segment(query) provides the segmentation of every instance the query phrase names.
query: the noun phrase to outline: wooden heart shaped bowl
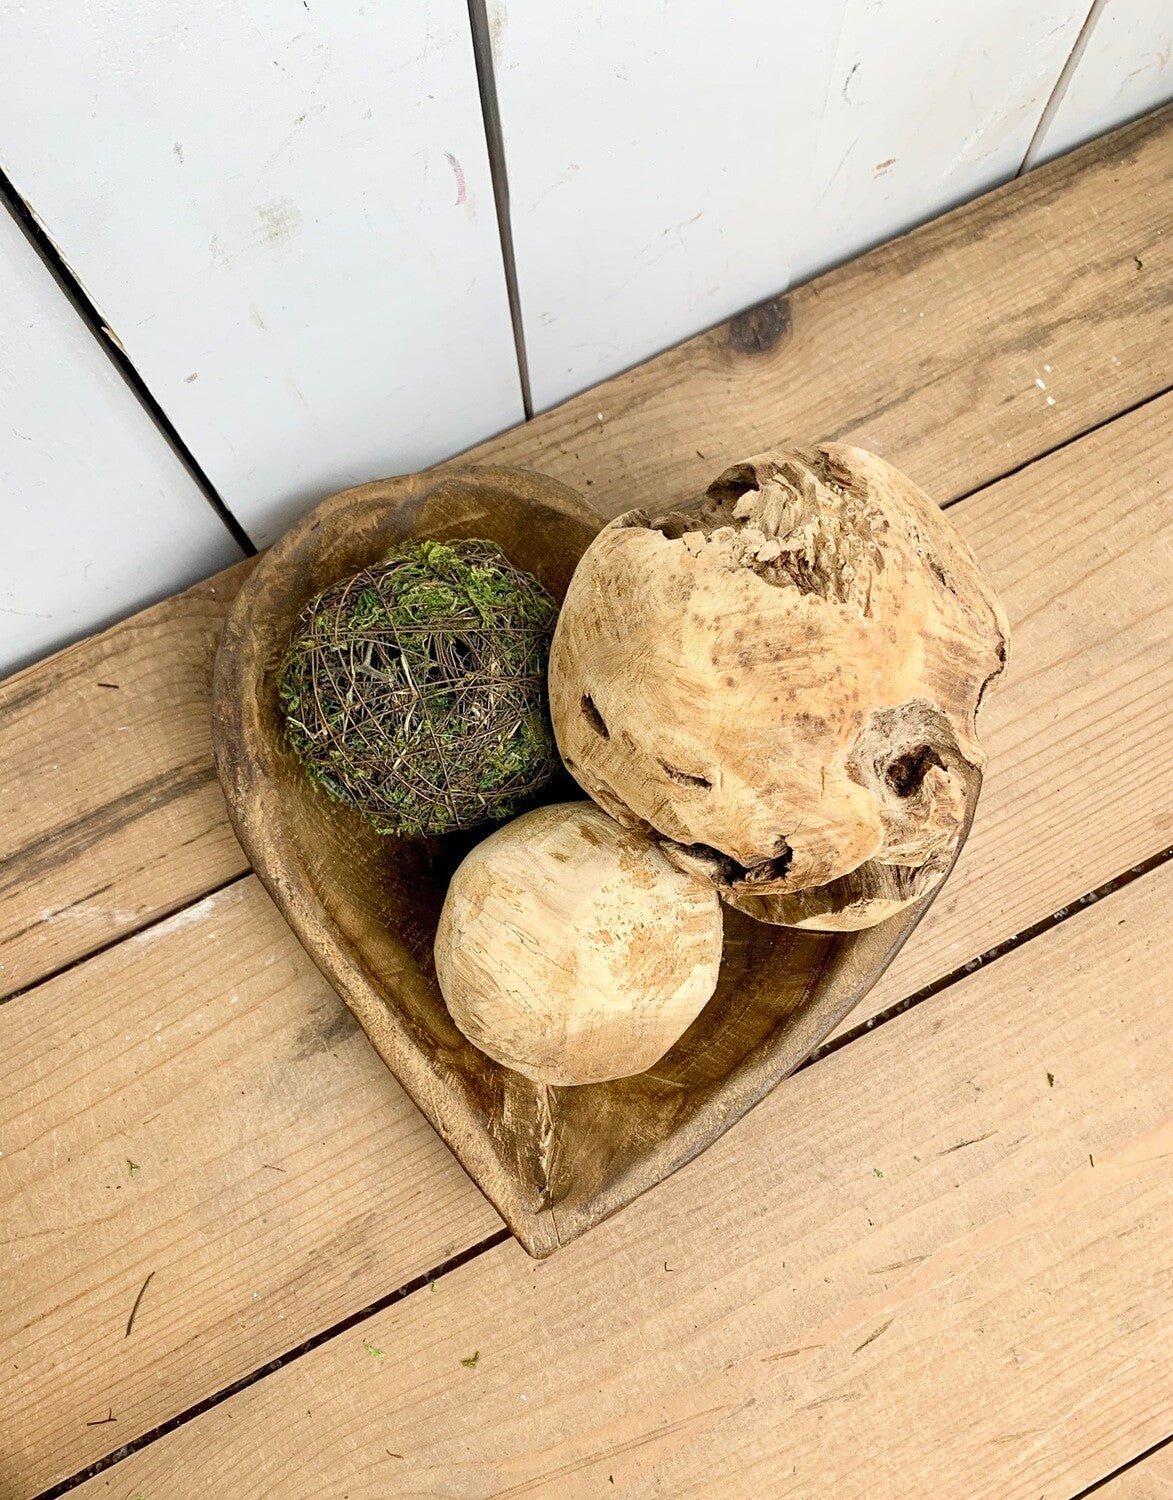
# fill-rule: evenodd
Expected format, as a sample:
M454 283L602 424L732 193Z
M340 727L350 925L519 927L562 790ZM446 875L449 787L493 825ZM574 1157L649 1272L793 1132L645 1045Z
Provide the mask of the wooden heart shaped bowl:
M286 744L276 690L276 669L300 611L323 588L372 564L405 539L474 537L492 540L561 601L577 561L602 522L572 490L537 474L469 466L372 483L328 498L261 558L228 617L216 663L213 698L215 758L234 827L253 866L304 947L356 1017L379 1054L532 1256L547 1256L695 1157L812 1053L883 972L928 907L932 895L880 926L859 933L823 934L769 926L726 908L724 960L716 994L697 1020L651 1071L618 1082L547 1088L495 1063L467 1042L448 1016L434 976L433 940L449 877L470 847L492 829L440 838L395 838L376 834L361 818L313 789ZM583 795L567 779L550 786L543 800L553 802Z

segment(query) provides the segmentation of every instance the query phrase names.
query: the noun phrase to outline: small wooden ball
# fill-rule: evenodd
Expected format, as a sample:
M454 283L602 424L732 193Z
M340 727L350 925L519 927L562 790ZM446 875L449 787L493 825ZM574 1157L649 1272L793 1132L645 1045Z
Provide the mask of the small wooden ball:
M517 818L476 847L457 869L448 891L435 940L436 969L441 991L457 1027L485 1054L541 1083L567 1085L613 1080L647 1070L680 1038L713 994L721 961L722 921L719 898L709 882L674 866L651 842L619 825L589 801L546 806Z

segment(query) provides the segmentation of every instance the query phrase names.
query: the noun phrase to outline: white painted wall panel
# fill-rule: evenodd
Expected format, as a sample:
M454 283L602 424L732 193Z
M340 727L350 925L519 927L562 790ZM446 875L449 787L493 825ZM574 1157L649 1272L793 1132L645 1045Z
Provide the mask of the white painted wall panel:
M542 409L784 286L809 200L811 168L842 15L842 1L762 0L596 0L584 6L552 6L545 0L489 0L494 64L508 172L513 236L534 406Z
M1173 0L1108 0L1096 16L1084 48L1034 154L1034 165L1069 151L1091 139L1173 99Z
M418 468L520 419L520 394L465 0L103 0L85 4L8 6L0 60L0 160L110 324L151 391L230 507L258 542L269 541L292 516L327 491L382 474Z
M984 0L981 5L938 0L849 0L819 134L809 213L792 260L795 279L805 279L1015 176L1053 88L1079 34L1090 0Z
M990 0L978 7L958 0L737 0L721 6L702 0L605 0L569 11L532 0L490 0L496 76L507 162L520 294L535 406L544 407L747 305L1013 176L1085 17L1087 0Z
M0 206L0 676L240 558L236 543L4 208Z

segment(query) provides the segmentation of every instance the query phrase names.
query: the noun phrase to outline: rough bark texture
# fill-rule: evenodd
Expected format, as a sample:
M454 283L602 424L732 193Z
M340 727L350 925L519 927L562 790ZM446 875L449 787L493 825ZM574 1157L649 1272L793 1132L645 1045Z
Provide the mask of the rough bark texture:
M463 1033L490 1057L538 1082L565 1085L602 1082L636 1074L655 1064L684 1032L714 993L721 961L723 919L713 887L672 865L654 844L623 829L589 801L546 806L512 821L473 849L452 877L434 943L437 975L448 1009Z
M576 569L555 634L550 670L553 721L565 763L585 790L624 825L651 834L680 867L708 875L727 900L762 920L836 931L870 926L909 905L941 880L961 835L967 802L985 761L975 735L977 706L1007 664L1009 633L1003 609L968 547L941 511L904 475L864 449L831 444L805 453L766 453L723 472L694 508L651 520L640 510L620 517L601 532Z

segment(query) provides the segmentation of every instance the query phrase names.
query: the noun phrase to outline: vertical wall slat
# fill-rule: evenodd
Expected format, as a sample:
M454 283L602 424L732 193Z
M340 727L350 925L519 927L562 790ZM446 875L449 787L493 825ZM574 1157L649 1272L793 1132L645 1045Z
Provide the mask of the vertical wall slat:
M0 210L0 676L240 558L240 549L5 208Z
M53 7L11 8L0 63L0 161L114 331L140 375L231 510L259 543L270 540L294 514L325 492L384 473L420 467L520 419L521 402L465 0L423 0L409 5L312 0L111 0L73 8L67 29Z
M700 0L604 0L586 8L552 10L540 0L490 0L494 55L525 336L536 408L543 408L747 305L1013 176L1086 14L1086 0L992 0L981 6L902 0L838 0L815 6L792 0L739 0L717 7Z
M815 5L739 0L717 6L706 0L598 0L589 6L551 7L540 0L489 0L493 54L509 183L513 237L534 405L540 410L777 290L786 282L809 195L810 172L834 57L844 0Z
M1173 99L1173 4L1168 0L1107 0L1096 15L1088 37L1032 153L1031 165L1038 165Z
M818 144L809 212L794 260L795 276L808 278L1014 177L1051 91L1078 36L1089 0L986 0L976 7L947 0L849 0Z

